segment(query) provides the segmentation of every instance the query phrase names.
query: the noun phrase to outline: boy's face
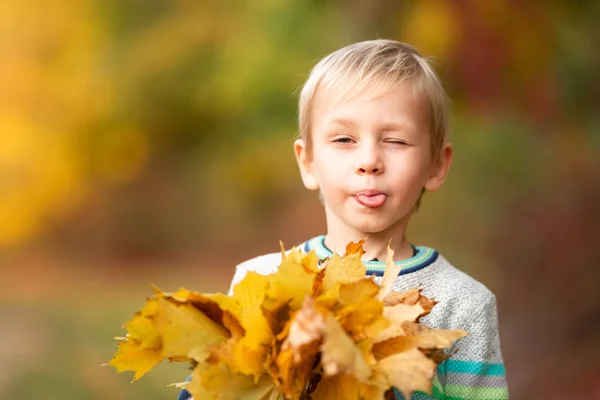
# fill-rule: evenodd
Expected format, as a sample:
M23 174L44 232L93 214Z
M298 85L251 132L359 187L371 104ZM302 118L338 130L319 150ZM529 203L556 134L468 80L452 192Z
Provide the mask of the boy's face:
M334 223L336 230L345 229L367 234L381 232L397 226L404 228L413 209L423 189L434 190L441 186L451 162L452 150L448 143L442 150L441 161L433 163L428 121L429 113L427 103L422 97L412 95L412 88L404 84L400 84L379 97L374 97L368 91L348 100L335 103L332 96L325 93L319 93L315 100L311 116L311 145L308 150L303 140L296 140L295 150L305 186L312 190L320 190L325 204L329 230Z

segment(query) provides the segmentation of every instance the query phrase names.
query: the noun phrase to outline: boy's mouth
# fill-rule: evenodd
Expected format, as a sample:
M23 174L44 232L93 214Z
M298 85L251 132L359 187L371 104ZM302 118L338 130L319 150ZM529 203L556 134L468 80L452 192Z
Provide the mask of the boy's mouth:
M372 190L367 190L356 193L354 196L355 200L360 204L367 207L372 208L376 208L382 206L387 199L387 195L383 193Z

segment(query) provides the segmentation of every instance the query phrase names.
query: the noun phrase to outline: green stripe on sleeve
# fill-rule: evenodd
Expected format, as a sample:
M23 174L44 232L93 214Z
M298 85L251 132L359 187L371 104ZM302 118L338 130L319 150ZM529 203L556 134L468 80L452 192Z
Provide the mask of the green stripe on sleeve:
M508 388L475 387L459 385L446 385L445 390L446 399L482 400L508 400Z

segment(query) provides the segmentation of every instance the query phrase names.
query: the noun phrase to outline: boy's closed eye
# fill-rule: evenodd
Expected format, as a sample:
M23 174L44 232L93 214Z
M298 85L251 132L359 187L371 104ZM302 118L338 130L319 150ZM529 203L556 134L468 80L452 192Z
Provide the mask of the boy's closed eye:
M385 143L396 145L405 146L411 146L411 144L405 140L393 138L389 138L391 139L385 139L384 142Z

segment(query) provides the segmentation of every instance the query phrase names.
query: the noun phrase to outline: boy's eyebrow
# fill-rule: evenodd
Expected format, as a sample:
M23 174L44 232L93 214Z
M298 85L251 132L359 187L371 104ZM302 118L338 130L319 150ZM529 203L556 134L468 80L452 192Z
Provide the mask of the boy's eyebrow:
M384 121L377 125L378 131L401 131L407 133L411 133L414 129L411 124L407 124L407 123L401 120L387 120L389 121ZM356 127L357 123L350 118L342 118L339 117L326 121L324 126L339 125L344 127L351 128Z
M380 124L380 129L384 131L391 131L410 130L411 125L401 121L387 121Z
M357 125L355 123L355 122L350 119L340 118L335 118L328 121L327 120L327 125L338 124L336 125L341 125L349 127Z

